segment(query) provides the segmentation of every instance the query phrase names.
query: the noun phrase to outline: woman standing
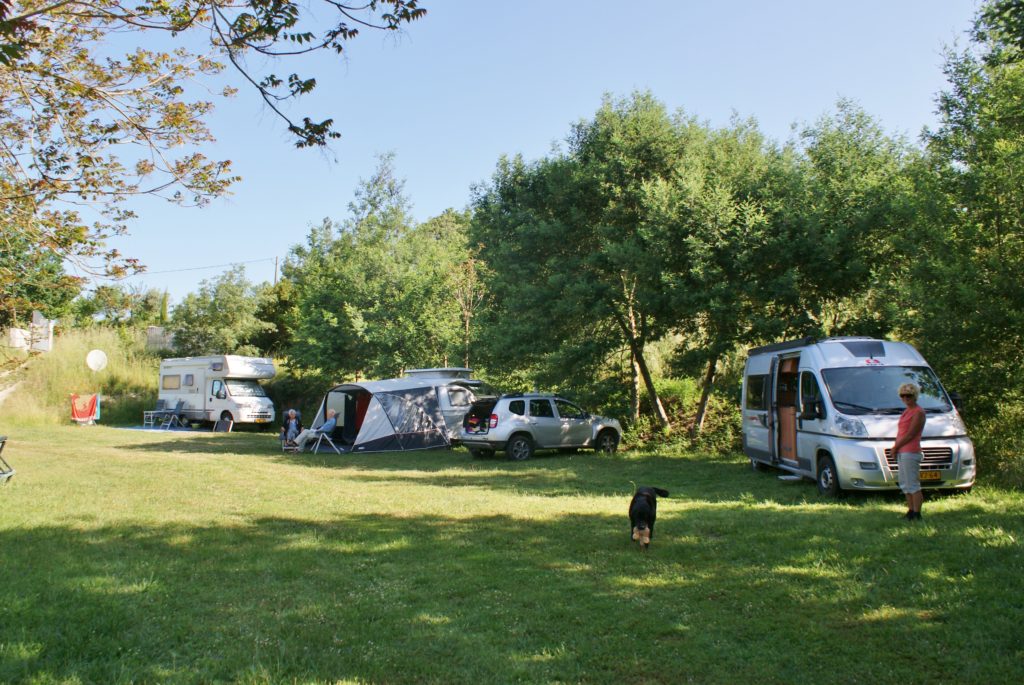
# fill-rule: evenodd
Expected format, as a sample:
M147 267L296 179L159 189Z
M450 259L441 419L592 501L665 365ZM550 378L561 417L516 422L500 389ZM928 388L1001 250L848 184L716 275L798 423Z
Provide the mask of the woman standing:
M917 403L920 392L919 387L913 383L905 383L899 387L899 396L906 406L899 420L897 436L892 451L897 457L899 485L906 497L908 511L904 518L909 521L921 519L921 508L923 497L920 481L920 470L922 458L921 438L926 418L924 410Z

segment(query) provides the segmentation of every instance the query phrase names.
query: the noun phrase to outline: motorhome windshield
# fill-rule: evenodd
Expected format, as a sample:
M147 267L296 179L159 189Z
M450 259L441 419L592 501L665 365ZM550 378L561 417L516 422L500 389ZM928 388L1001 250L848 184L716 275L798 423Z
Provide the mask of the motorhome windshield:
M871 413L894 414L902 413L905 407L897 394L901 384L911 382L921 388L918 404L928 412L950 412L952 407L934 372L928 367L876 366L824 369L822 374L833 404L839 412L850 414L866 414Z
M225 383L231 396L236 397L266 397L265 389L256 382L251 380L226 380Z

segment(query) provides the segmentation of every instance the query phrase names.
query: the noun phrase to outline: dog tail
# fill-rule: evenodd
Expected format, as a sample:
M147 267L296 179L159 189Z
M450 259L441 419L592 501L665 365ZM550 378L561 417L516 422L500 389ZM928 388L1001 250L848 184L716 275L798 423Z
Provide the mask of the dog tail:
M670 493L666 490L660 488L654 487L652 488L659 497L668 497Z

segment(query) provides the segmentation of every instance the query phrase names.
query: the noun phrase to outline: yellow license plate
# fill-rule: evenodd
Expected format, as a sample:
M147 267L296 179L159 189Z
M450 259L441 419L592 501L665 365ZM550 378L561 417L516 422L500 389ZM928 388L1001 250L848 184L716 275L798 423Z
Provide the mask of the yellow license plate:
M938 471L920 471L920 480L941 480L941 473Z
M253 421L256 423L264 423L269 422L269 419L263 418L257 418Z

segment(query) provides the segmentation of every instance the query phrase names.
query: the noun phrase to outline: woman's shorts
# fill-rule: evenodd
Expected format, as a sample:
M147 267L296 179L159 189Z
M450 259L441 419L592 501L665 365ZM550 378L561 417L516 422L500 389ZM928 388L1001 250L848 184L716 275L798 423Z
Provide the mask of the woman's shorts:
M920 470L923 454L919 452L913 453L902 452L897 455L898 473L898 480L901 491L905 494L912 494L921 490L920 477Z

